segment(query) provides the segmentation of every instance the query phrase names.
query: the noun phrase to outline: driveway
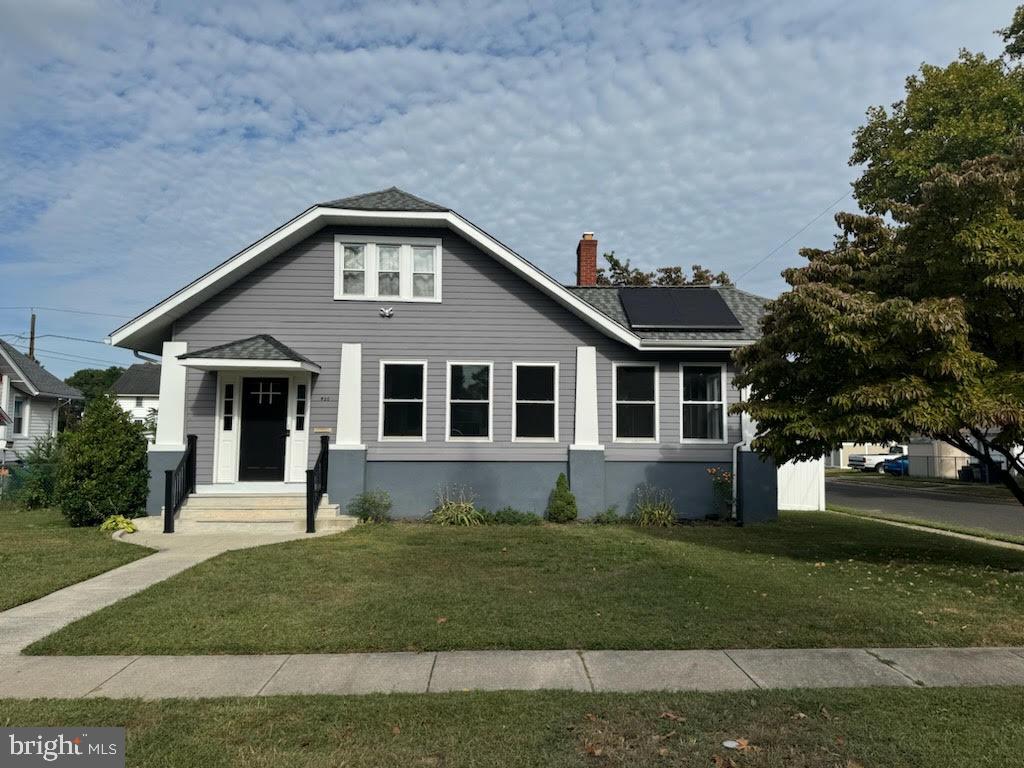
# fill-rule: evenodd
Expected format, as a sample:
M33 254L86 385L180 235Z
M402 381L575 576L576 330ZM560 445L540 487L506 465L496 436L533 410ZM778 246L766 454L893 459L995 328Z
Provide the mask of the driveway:
M826 504L872 513L877 513L899 518L922 520L940 524L982 530L999 535L1024 536L1024 506L1003 500L973 496L963 490L945 491L939 486L933 489L926 487L901 487L859 478L852 480L837 478L826 478Z

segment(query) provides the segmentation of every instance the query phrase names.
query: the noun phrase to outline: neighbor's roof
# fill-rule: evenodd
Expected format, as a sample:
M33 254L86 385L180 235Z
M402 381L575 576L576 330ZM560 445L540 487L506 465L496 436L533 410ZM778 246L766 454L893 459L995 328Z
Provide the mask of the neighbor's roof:
M178 359L202 358L211 359L238 360L247 360L256 361L265 360L292 361L313 364L315 363L266 333L255 336L212 347L206 349L179 355Z
M131 366L121 374L112 387L113 393L119 395L159 395L161 365L154 363L138 363Z
M45 396L69 399L83 399L82 393L77 389L69 385L44 369L41 365L18 350L6 341L0 340L0 353L14 370L14 383L19 383L28 390L34 396Z
M720 341L738 342L755 340L759 335L760 322L768 299L728 286L711 286L717 291L743 327L739 330L633 330L644 339L667 341ZM631 328L628 318L619 297L618 287L606 286L591 287L567 286L568 289L625 328ZM686 291L692 286L681 286L672 290Z
M394 186L387 189L325 202L318 204L325 207L372 211L413 211L442 212L452 210L444 206L422 199Z

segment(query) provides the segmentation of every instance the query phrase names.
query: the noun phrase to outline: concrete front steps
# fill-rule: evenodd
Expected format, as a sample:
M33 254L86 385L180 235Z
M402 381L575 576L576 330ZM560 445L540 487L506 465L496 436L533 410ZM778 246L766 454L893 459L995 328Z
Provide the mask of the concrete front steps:
M217 531L289 532L297 530L304 531L306 523L306 499L304 494L240 493L218 493L214 494L193 494L187 499L179 512L175 526L176 531L187 532ZM339 506L330 502L329 497L325 494L317 511L316 520L317 533L349 530L357 524L357 518L340 514Z

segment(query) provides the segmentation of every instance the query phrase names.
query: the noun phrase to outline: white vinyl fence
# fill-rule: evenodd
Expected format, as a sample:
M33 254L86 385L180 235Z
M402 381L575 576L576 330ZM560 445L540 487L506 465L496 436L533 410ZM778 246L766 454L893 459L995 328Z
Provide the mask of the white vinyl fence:
M815 460L799 462L788 462L778 468L778 510L820 511L825 509L825 489L824 476L825 462L824 457Z

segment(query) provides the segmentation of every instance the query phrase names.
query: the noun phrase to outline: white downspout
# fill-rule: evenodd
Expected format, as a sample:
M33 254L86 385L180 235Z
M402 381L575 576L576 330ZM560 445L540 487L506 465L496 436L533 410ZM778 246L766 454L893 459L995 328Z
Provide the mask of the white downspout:
M732 511L733 517L742 526L742 519L738 513L739 508L738 503L738 454L741 449L749 446L750 438L748 427L749 423L749 418L745 412L740 414L740 428L741 440L732 445ZM740 391L740 403L746 399L746 389Z

